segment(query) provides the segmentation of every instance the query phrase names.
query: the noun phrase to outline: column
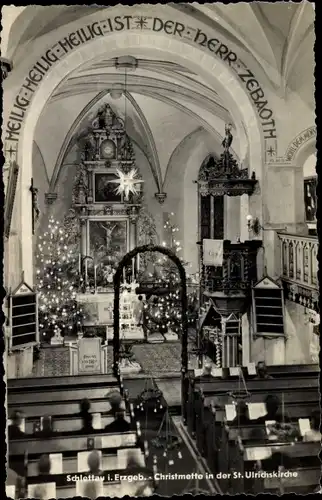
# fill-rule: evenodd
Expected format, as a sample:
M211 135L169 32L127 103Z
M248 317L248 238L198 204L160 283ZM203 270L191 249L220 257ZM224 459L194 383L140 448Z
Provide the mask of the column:
M129 249L130 251L134 249L136 246L136 224L136 219L134 220L130 220L129 237Z
M22 271L24 274L24 279L27 284L32 287L34 282L33 277L34 273L33 266L33 245L32 222L32 195L30 191L31 181L31 177L29 177L28 170L21 165L19 175L20 179L18 183L15 203L20 203L20 225L21 247Z
M243 366L247 366L251 361L250 348L250 327L247 314L244 314L241 319L242 335L242 364Z
M240 238L241 242L243 242L250 239L247 223L247 216L249 213L249 198L248 194L243 194L240 198Z
M82 258L86 256L87 254L87 225L86 220L81 218L80 221L80 232L81 236L80 243L80 251Z

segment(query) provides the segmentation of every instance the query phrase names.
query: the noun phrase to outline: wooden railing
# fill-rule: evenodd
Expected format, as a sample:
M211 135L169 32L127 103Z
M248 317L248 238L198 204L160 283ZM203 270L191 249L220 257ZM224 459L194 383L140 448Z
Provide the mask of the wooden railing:
M318 290L318 281L317 277L318 265L317 255L318 251L318 241L317 237L308 237L297 235L279 233L278 236L280 240L281 248L281 278L300 285Z

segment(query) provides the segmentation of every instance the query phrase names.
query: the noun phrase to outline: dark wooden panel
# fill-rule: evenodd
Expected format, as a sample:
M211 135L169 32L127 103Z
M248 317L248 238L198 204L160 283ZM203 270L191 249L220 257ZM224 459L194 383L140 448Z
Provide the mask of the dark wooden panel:
M49 401L56 402L64 401L69 402L80 401L84 398L87 398L91 400L107 398L107 394L113 390L119 390L117 386L106 388L104 387L98 388L90 388L71 388L67 390L50 390L49 388L45 391L22 393L17 394L8 393L8 404L14 403L22 405L32 403L40 403Z
M69 387L74 387L74 388L86 386L98 387L103 386L107 387L118 385L116 378L110 375L90 375L67 376L59 377L27 378L19 379L9 379L7 384L9 393L16 390L26 391L29 390L35 390L37 391L43 388L47 388L51 389L55 387L58 389L63 389Z
M28 452L28 456L36 455L40 455L44 453L53 453L76 452L83 451L91 449L109 449L111 452L116 449L136 446L137 440L136 432L128 432L127 433L117 434L92 434L89 436L55 437L45 440L42 438L33 438L11 441L9 448L9 455L11 456L18 455L23 456L26 449ZM88 439L92 441L92 447L89 447Z

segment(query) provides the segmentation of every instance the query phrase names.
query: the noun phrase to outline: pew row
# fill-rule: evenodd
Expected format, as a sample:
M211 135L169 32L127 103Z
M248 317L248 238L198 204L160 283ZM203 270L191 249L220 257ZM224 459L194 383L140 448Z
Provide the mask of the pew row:
M71 388L68 390L50 390L49 387L46 391L40 390L32 392L22 393L8 393L8 403L9 407L11 404L23 406L32 403L45 403L49 401L53 403L64 401L74 402L73 401L81 402L80 401L86 398L90 400L101 399L105 398L107 402L109 392L120 392L119 388L115 385L108 388L105 387L101 388L89 388L85 389L81 388Z
M54 416L52 414L52 430L55 432L64 433L80 431L82 427L82 419L78 416L62 416L58 415ZM110 415L98 414L93 414L93 428L97 430L101 430L114 421L114 416ZM26 434L33 434L36 430L40 431L40 418L31 417L23 420L23 429ZM127 422L131 423L131 418L129 414L126 414L124 418Z
M23 457L27 451L29 457L41 456L44 452L48 453L62 453L77 454L77 452L94 449L101 450L107 449L111 452L115 450L130 447L136 447L139 443L139 438L136 432L131 431L119 434L109 434L95 433L88 436L81 435L75 436L56 436L49 439L39 438L34 437L12 441L9 447L9 457L19 456Z
M80 466L78 457L71 457L63 455L60 465L62 470L58 471L55 469L51 472L54 474L76 474L85 473L87 469L87 459L85 456L84 467ZM112 454L102 453L101 460L101 470L108 471L122 470L124 467L124 460L120 460L117 453ZM27 472L27 477L34 477L39 475L38 470L38 460L33 459L28 461ZM130 448L131 451L137 451L139 455L140 460L139 461L142 466L145 464L144 455L140 448ZM121 450L126 452L129 449L127 448ZM91 452L85 452L86 454Z
M115 386L119 386L119 380L110 375L98 374L99 375L91 374L87 375L52 377L37 377L17 379L9 379L7 382L8 393L19 392L25 393L34 391L36 392L48 389L50 390L55 389L62 390L66 390L70 387L75 388L82 388L84 389L93 387L100 388L107 388Z
M45 402L40 406L36 406L35 402L23 405L13 403L9 404L9 417L13 411L18 410L22 411L24 416L27 418L35 418L47 415L55 416L58 415L66 416L71 415L76 415L80 412L79 402L74 401L70 402L65 400L66 401L54 402ZM91 413L99 413L103 414L108 412L111 408L106 398L105 397L101 399L91 400Z

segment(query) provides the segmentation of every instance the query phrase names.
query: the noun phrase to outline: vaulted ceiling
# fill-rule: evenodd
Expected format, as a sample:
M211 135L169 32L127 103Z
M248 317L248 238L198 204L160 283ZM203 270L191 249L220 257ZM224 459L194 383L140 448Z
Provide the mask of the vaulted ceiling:
M224 124L233 121L223 99L198 76L177 64L156 58L151 59L137 59L137 70L126 73L116 68L114 59L100 59L81 67L61 83L53 94L38 123L35 139L42 153L49 179L54 175L89 118L103 102L108 102L116 113L122 117L126 116L128 132L149 161L156 182L160 187L164 180L171 157L187 136L202 128L215 144L220 144L224 130ZM242 55L243 60L252 68L255 64L268 85L276 92L296 92L314 110L313 82L306 76L313 73L314 57L312 48L314 40L314 12L311 3L278 2L274 4L266 2L241 3L234 4L211 3L207 4L168 4L167 8L182 12L215 31ZM21 8L6 35L6 56L18 64L32 48L38 38L74 21L108 7L73 5L32 6ZM234 137L234 149L242 161L247 153L247 140L240 133ZM113 97L118 88L121 92L117 99Z

